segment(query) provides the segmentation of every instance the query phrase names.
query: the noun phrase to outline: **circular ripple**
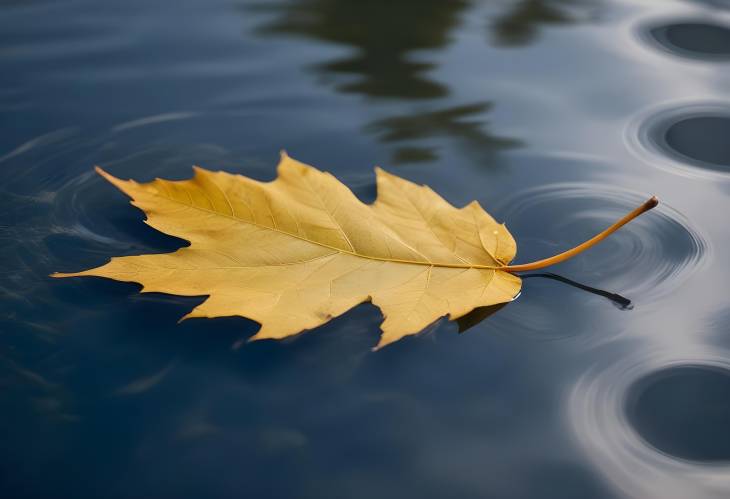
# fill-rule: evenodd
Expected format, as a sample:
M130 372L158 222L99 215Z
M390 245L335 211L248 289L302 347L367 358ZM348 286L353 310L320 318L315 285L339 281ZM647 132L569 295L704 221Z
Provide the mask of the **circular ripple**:
M93 165L100 165L117 176L147 181L155 177L176 179L190 177L193 164L233 171L244 171L249 175L264 177L271 175L270 162L255 161L257 146L242 145L238 133L250 127L251 120L243 114L220 113L200 114L177 112L161 115L144 117L93 131L64 130L35 139L0 160L13 167L5 169L14 173L2 179L5 185L11 184L14 192L23 192L25 202L36 209L19 209L19 199L11 203L23 217L12 239L24 247L22 252L9 247L3 256L26 262L13 264L15 268L31 269L46 283L48 274L54 271L73 271L102 264L112 256L156 252L170 252L188 243L152 229L142 222L145 214L128 206L126 197L93 172ZM67 300L70 287L89 287L91 281L74 283L55 283L52 289L61 291L54 299ZM237 160L242 157L249 158L243 166ZM29 282L28 278L17 278L17 282ZM39 247L30 249L32 243Z
M728 422L728 393L730 389L730 352L715 349L711 351L695 350L684 346L676 351L642 350L632 345L623 354L623 359L604 369L594 368L580 377L570 394L567 415L574 432L589 458L612 484L631 497L654 497L673 498L702 497L720 498L730 497L729 465L727 461L728 441L726 437ZM717 442L711 442L711 435L701 435L702 431L714 432Z
M638 146L639 152L647 152L651 154L649 158L654 164L658 158L661 165L669 164L673 169L693 173L710 173L726 175L730 170L730 105L723 103L708 103L683 106L661 110L641 119L637 126L629 127L627 138L630 146Z
M634 221L595 247L563 263L551 270L565 276L624 295L631 300L642 303L653 300L674 289L698 267L707 251L705 241L681 214L661 203L658 208ZM508 200L499 212L520 244L518 263L537 260L566 250L598 233L643 202L646 197L635 193L603 187L600 183L560 183L523 191L516 197Z
M568 341L586 346L605 342L624 331L626 322L631 316L624 311L636 307L642 307L673 291L706 262L712 259L706 241L679 213L662 204L649 214L639 218L592 249L548 270L575 282L565 283L542 271L523 273L523 296L506 306L485 322L486 327L539 341ZM601 231L645 200L645 196L630 192L607 188L601 182L558 183L521 191L492 209L500 221L504 220L518 243L518 257L514 263L534 261L566 250ZM570 313L555 313L560 310L570 310ZM592 292L584 287L596 288Z
M730 426L730 370L699 365L685 365L655 372L635 383L629 391L627 410L630 423L647 442L667 454L696 461L730 461L730 434L727 430Z
M679 56L698 59L717 60L725 60L730 59L730 28L723 25L699 21L694 22L678 22L649 26L642 28L644 37L664 50Z
M692 159L719 166L724 170L730 168L730 125L730 116L697 116L683 119L669 125L666 129L664 139L667 145L679 153Z

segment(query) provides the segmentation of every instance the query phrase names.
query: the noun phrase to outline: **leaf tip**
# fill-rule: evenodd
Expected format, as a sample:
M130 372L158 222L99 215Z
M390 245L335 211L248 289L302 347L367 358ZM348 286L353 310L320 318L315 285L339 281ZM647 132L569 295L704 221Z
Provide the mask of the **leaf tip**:
M130 183L134 184L134 181L126 181L122 180L107 172L98 165L94 167L95 171L105 179L117 187L121 190L123 190L122 186L126 184L130 184Z
M78 277L88 275L85 271L81 271L83 272L71 272L67 273L63 272L54 272L50 274L49 275L50 278L59 278Z
M376 352L396 341L397 341L401 338L389 338L384 335L386 334L381 334L381 335L377 344L373 347L371 349L372 352Z
M254 335L244 340L240 340L236 342L236 349L240 348L245 342L245 344L249 344L263 340L265 338L259 337L256 336L258 335Z
M381 336L378 342L375 346L371 347L370 350L372 352L376 352L380 350L392 342L390 341L385 341L383 337Z
M396 182L401 179L395 175L392 174L385 170L377 164L374 168L376 178L376 182Z
M95 172L104 178L108 181L114 183L115 180L120 180L115 177L104 170L104 169L97 165L95 165L94 168Z

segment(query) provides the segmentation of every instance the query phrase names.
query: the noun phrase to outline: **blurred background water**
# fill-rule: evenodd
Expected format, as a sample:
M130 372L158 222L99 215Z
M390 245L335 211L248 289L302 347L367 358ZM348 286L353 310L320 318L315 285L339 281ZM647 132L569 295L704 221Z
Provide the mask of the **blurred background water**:
M730 264L724 254L730 242L730 2L723 0L266 0L90 1L0 0L0 497L17 498L253 497L258 498L730 498ZM256 330L254 322L236 318L175 322L201 299L138 294L139 286L97 279L51 280L48 273L95 267L114 255L172 251L183 242L153 231L119 192L91 172L95 163L126 179L187 178L193 164L270 180L282 148L296 158L335 173L365 201L375 198L374 164L417 182L429 184L457 206L476 199L516 235L519 263L552 255L593 235L653 193L663 204L593 249L551 270L568 279L631 299L629 307L544 275L525 279L522 297L462 334L446 321L374 354L381 314L368 304L294 340L231 346Z

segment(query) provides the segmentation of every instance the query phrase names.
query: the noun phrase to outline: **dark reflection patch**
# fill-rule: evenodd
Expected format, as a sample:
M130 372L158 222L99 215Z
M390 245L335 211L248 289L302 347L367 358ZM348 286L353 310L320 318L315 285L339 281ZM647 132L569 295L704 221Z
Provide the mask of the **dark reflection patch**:
M678 163L716 172L730 173L730 107L726 104L707 104L687 106L666 110L651 117L642 123L638 131L638 140L644 148L670 158Z
M667 145L677 152L692 159L715 165L725 170L730 171L730 126L730 116L699 116L677 121L666 129L664 138Z
M730 371L709 366L686 365L660 370L638 381L629 391L626 408L629 421L640 435L652 446L663 452L679 458L705 462L730 461Z
M495 44L505 46L519 46L531 43L536 37L542 27L568 25L576 23L586 17L585 13L577 11L595 8L595 5L561 1L529 0L523 0L504 4L509 7L494 19L490 29Z
M718 24L702 22L677 22L648 28L647 33L655 43L659 44L662 48L676 55L687 57L703 59L730 59L730 28Z

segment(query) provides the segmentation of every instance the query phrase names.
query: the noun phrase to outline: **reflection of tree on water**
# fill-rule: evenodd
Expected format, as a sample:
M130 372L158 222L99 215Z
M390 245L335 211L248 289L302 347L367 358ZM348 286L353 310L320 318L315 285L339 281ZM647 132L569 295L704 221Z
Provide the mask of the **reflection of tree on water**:
M318 66L320 72L337 74L356 75L358 80L337 86L341 92L362 94L373 97L396 97L402 99L428 99L442 97L448 94L448 89L424 75L435 65L428 62L417 62L411 59L412 51L437 49L447 45L449 32L458 25L458 16L468 4L463 0L420 0L416 2L389 0L291 0L285 2L263 4L263 10L279 15L275 20L263 28L263 33L296 35L355 48L355 53Z
M380 119L366 126L364 130L377 134L384 143L398 144L392 156L393 163L430 162L438 158L436 147L428 139L455 138L468 147L490 155L497 150L516 145L516 141L492 137L484 128L484 116L492 108L491 103L484 101L448 107L431 105L424 109L416 102L446 98L450 93L448 87L430 78L427 73L437 66L425 59L427 54L418 52L441 49L448 44L451 32L459 25L459 18L471 3L466 0L421 0L417 2L392 0L288 0L279 3L262 5L264 12L275 14L275 18L260 30L265 34L302 36L351 48L354 53L314 66L317 72L326 76L350 76L354 78L336 87L339 92L360 94L373 99L394 99L415 103L412 112L402 111L396 116Z
M373 99L394 99L412 103L411 112L400 111L398 115L380 119L366 126L366 130L378 134L383 142L397 144L393 157L393 163L433 161L438 158L432 139L445 138L456 139L471 152L489 158L502 149L518 146L519 141L492 136L485 128L485 117L492 107L489 101L472 102L455 106L429 105L424 109L420 102L446 98L450 92L448 86L429 78L429 72L437 67L427 52L444 48L470 6L478 5L471 0L424 0L414 1L380 0L282 0L275 2L259 2L256 9L274 17L258 30L265 35L292 35L325 42L352 49L352 53L315 65L314 70L328 79L339 77L336 89L341 92L358 94ZM496 37L501 44L518 44L530 42L541 24L573 22L571 12L565 5L573 5L581 0L522 0L498 6L509 11L498 16L493 26Z
M539 30L544 25L564 25L576 23L589 17L598 2L584 2L580 0L520 0L511 3L511 9L495 17L490 25L494 42L499 45L510 46L525 45L535 40Z
M382 141L388 143L398 143L430 138L449 137L458 139L473 151L483 154L521 145L519 141L507 138L495 137L484 131L484 124L478 119L488 112L492 106L488 103L469 104L431 111L388 118L376 121L367 126L366 130L377 133ZM408 162L429 161L436 158L435 147L423 147L405 146L396 150L394 157L395 163Z

